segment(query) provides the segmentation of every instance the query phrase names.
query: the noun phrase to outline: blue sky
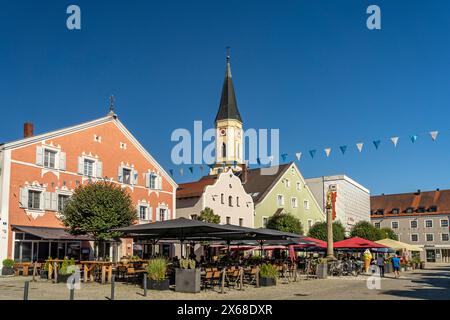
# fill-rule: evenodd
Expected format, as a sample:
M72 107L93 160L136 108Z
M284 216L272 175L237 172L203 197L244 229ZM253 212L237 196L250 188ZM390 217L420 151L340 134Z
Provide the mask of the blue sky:
M118 117L166 169L177 168L170 162L170 151L174 145L169 138L175 128L192 129L194 119L212 125L218 107L225 66L225 46L232 46L232 70L239 108L246 128L280 128L281 152L289 154L288 160L294 160L295 151L305 154L298 164L305 177L344 173L368 187L373 194L415 191L450 187L450 126L449 122L450 86L450 1L365 1L361 0L269 1L253 0L201 1L32 1L16 0L2 3L0 13L0 107L2 111L0 142L21 138L23 121L34 121L37 134L100 117L107 113L109 95L115 94ZM71 4L80 5L82 14L82 31L69 31L66 27L66 7ZM382 14L382 31L371 31L366 28L366 8L371 4L380 5ZM198 167L194 176L186 168L184 176L175 173L175 181L182 182L199 177ZM433 142L427 133L432 130L441 131L437 141ZM388 139L392 136L400 136L399 145L395 149ZM365 141L363 152L358 154L355 143ZM375 150L371 141L382 139L380 150ZM340 145L349 145L344 156L337 150ZM318 149L317 156L313 159L306 154L312 149ZM327 147L334 148L328 159L322 150ZM407 138L418 133L419 138L414 145Z

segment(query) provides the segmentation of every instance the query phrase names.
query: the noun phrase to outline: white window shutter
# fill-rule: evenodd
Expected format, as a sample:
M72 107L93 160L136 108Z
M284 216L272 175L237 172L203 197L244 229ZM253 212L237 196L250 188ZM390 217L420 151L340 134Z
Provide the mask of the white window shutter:
M55 193L51 193L51 203L50 210L54 211L58 211L58 194L54 192Z
M123 172L122 167L119 166L118 171L118 182L123 182Z
M158 190L162 190L162 177L160 176L158 176L158 181L157 179L158 183L157 188Z
M44 192L44 210L51 210L51 193L49 192Z
M167 209L166 213L167 211L166 220L172 219L171 218L171 211L172 210L168 209Z
M97 161L96 166L96 174L97 178L102 178L103 176L103 163L101 161Z
M41 192L40 195L40 208L38 209L42 210L45 210L44 203L45 192Z
M150 174L148 173L144 173L145 187L148 188L149 188L150 184L149 178L150 180Z
M137 218L140 219L140 205L138 205L140 204L136 205Z
M84 172L84 161L83 157L78 157L78 174L81 174L81 176Z
M36 164L40 166L43 166L44 162L44 157L43 152L44 150L42 146L37 146L36 151Z
M137 185L138 183L138 171L136 170L133 171L133 177L134 175L133 180L133 184Z
M28 206L28 189L24 188L20 188L20 207L23 208L27 208Z
M65 171L66 169L66 153L64 152L60 152L59 155L59 169Z
M151 221L153 220L153 208L149 206L148 209L148 220Z
M159 214L159 209L157 206L155 213L155 221L159 221L160 220L159 217L160 219Z

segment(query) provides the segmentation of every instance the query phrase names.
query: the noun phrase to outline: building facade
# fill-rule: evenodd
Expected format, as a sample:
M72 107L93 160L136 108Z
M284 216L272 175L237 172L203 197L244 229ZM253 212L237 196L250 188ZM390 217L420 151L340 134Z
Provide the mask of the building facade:
M397 236L399 241L419 246L424 249L421 253L421 260L429 262L450 262L449 219L450 221L450 190L435 190L435 191L385 195L371 196L371 220L374 225L379 228L383 228L387 227L393 229Z
M135 205L138 222L148 222L174 218L176 214L175 196L177 185L164 170L123 125L111 111L108 116L68 128L34 136L31 124L25 124L24 139L0 145L0 214L1 220L0 261L8 257L20 261L44 260L49 256L61 258L67 255L76 259L92 256L92 241L68 235L64 230L60 218L65 204L77 186L84 185L92 181L106 180L118 184L129 192ZM120 245L101 248L109 257L114 258L134 253L131 240L126 240Z
M325 210L328 190L333 190L336 194L335 202L333 205L333 219L341 222L348 233L354 225L361 221L370 221L370 191L366 188L352 179L345 175L336 175L334 176L326 176L306 179L306 182L322 210Z
M305 235L315 223L325 221L326 217L310 190L302 176L297 166L293 163L280 165L277 170L266 170L266 172L273 171L273 174L264 174L265 172L260 169L252 169L248 170L247 174L243 173L242 178L244 187L247 193L251 195L255 204L255 227L265 227L270 217L277 213L290 213L301 221Z

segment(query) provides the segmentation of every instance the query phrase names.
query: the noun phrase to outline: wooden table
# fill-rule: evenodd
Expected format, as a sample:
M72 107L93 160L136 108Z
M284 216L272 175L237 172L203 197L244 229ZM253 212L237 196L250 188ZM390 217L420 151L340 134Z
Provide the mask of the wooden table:
M21 268L23 276L28 276L29 274L29 269L32 264L31 262L19 262L14 264L14 269L19 268ZM20 274L19 273L19 269L15 270L16 275Z
M84 282L90 281L94 281L93 271L94 271L97 266L101 266L101 270L102 274L101 279L101 283L103 284L107 282L111 282L112 276L113 263L112 262L102 261L82 261L80 262L83 266L84 270Z

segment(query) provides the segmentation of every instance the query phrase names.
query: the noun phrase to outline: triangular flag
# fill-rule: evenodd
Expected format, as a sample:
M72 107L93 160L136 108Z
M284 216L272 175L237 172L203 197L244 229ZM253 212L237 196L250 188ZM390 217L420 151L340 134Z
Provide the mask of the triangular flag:
M194 169L191 165L191 167L189 167L189 170L192 174Z
M174 171L173 173L173 169L169 169L170 174L173 178Z
M380 140L377 140L373 141L373 143L376 149L378 149L381 143L381 141Z
M180 175L183 176L184 174L184 169L182 168L180 168Z
M391 137L390 139L391 141L394 145L396 147L398 143L399 137Z
M285 162L288 156L288 154L282 154L281 156L283 160L283 162Z
M363 148L364 143L357 143L356 145L359 152L361 153Z
M324 150L327 157L329 157L329 156L331 152L331 148L325 148Z
M258 165L262 164L261 163L260 158L258 156L257 161Z
M237 161L234 161L233 163L233 167L236 168L237 164Z
M418 137L417 135L412 135L411 137L410 135L411 142L414 143L417 141Z
M296 152L296 157L298 161L300 161L302 154L301 152L297 153Z
M346 154L345 153L347 149L347 146L345 145L343 146L341 146L339 147L342 153L342 154Z
M433 141L436 141L437 137L439 132L437 131L432 131L430 132L429 132Z
M202 166L201 164L199 168L202 173L204 169L204 168L203 164Z
M309 152L311 156L311 158L314 158L315 153L316 155L316 150L310 150Z

